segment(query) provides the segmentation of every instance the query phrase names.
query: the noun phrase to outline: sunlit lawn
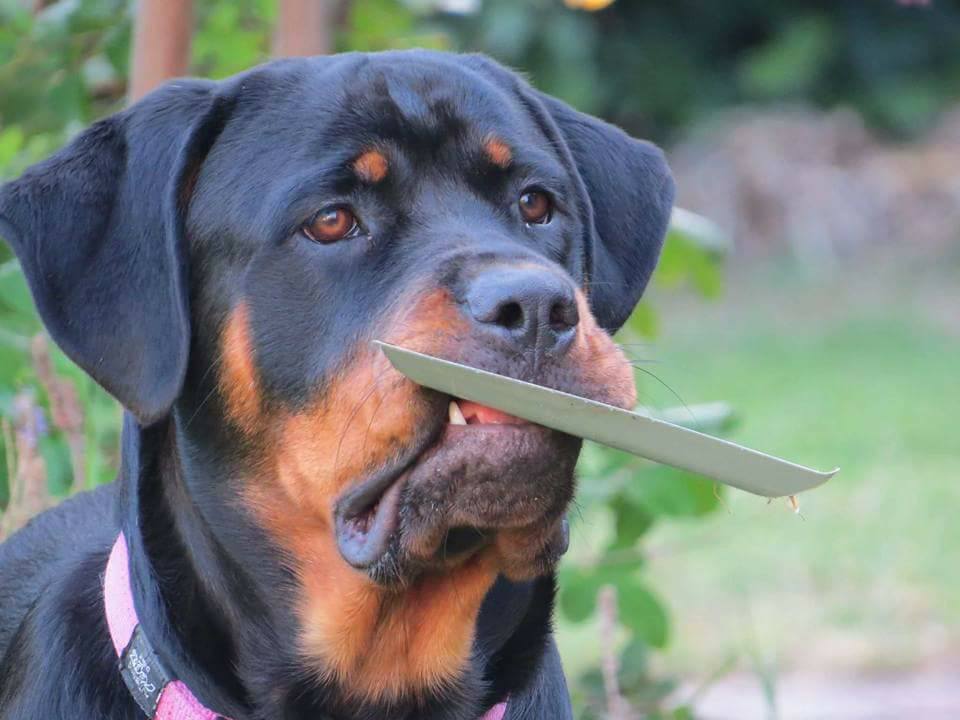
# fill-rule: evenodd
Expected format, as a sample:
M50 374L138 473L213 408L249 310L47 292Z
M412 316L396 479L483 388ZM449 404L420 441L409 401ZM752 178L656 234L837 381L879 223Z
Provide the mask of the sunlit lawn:
M926 271L888 262L866 270L849 269L826 278L768 271L735 274L726 297L712 306L659 297L663 332L653 347L631 349L636 359L657 361L646 366L690 404L725 399L738 409L743 421L732 437L749 445L824 469L838 464L843 470L829 485L801 497L801 516L794 515L785 501L772 502L734 491L726 494L726 508L706 520L665 524L651 532L649 576L673 612L672 642L659 663L691 680L707 677L735 656L739 668L772 674L797 669L822 673L915 667L960 656L960 401L960 270L956 263ZM647 380L641 392L654 405L676 404L668 391ZM590 641L581 634L560 634L571 649Z
M717 399L731 400L744 416L735 440L822 468L839 465L843 471L828 485L801 498L801 518L793 515L784 502L771 503L734 491L727 495L727 509L704 522L663 526L651 536L652 574L676 613L675 640L666 662L685 673L707 673L731 652L741 652L747 665L752 654L782 666L824 671L909 666L960 654L960 392L960 294L956 265L933 272L901 267L900 262L866 270L851 268L826 280L734 277L731 297L712 308L667 308L655 371L689 403Z

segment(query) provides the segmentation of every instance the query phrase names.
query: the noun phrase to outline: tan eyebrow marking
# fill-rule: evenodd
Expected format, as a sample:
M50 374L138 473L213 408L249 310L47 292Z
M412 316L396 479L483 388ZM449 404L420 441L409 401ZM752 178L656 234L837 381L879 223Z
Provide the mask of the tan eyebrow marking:
M386 177L389 167L389 163L385 155L379 151L375 150L368 150L357 157L353 164L354 170L359 177L367 182L378 183Z
M512 161L512 152L509 146L502 140L490 134L486 139L484 143L484 150L490 162L499 167L506 168Z

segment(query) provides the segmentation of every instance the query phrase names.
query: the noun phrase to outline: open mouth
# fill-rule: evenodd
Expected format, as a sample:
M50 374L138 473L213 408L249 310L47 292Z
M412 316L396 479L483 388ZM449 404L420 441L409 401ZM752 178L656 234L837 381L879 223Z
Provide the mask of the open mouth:
M518 425L531 424L526 421L492 408L470 401L459 399L451 399L448 406L449 424L454 425Z
M348 492L337 504L335 511L335 528L338 547L345 560L355 568L367 569L374 565L384 556L400 526L400 511L405 485L413 472L452 446L470 444L467 436L480 433L484 436L477 444L478 449L511 444L502 440L515 434L542 428L516 417L478 403L450 397L447 407L447 419L421 441L416 443L395 463ZM482 527L458 526L447 530L441 551L444 555L453 554L461 555L480 546L485 536ZM436 474L442 474L443 468L432 468Z

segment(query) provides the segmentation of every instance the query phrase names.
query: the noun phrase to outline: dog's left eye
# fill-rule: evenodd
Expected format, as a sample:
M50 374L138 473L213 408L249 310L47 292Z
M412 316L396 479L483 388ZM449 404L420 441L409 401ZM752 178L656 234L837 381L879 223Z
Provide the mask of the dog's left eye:
M360 226L353 212L347 207L326 207L321 210L308 222L302 228L302 232L310 239L321 244L328 244L360 235Z
M550 197L544 192L536 190L526 190L521 195L518 202L520 212L524 220L528 224L544 224L550 221L552 205Z

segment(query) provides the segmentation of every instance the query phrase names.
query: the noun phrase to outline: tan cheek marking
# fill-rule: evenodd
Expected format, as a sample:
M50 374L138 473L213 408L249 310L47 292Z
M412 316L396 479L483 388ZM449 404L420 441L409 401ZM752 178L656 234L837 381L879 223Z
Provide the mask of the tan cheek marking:
M322 401L302 412L277 420L278 433L275 442L275 474L292 501L329 521L333 501L350 483L364 476L368 470L380 465L412 440L415 428L415 386L388 368L373 350L364 352L327 392Z
M570 361L573 367L578 368L584 383L587 387L597 391L596 399L626 409L634 409L637 400L635 382L632 366L620 347L616 344L607 332L598 326L583 292L577 289L577 302L580 319L576 340L571 350Z
M355 697L380 700L414 695L454 682L470 657L479 606L496 577L496 558L489 552L446 574L424 578L401 593L389 593L343 562L333 536L332 505L349 484L357 481L409 442L424 418L418 417L418 389L391 369L382 354L372 349L357 352L346 371L305 412L271 420L271 455L263 460L261 471L247 483L243 502L283 549L300 580L299 616L301 625L300 647L305 659L316 666L318 675L339 681ZM425 293L387 326L394 329L383 340L444 356L468 328L452 298L444 291Z
M297 502L309 502L310 497L318 499L317 510L328 516L332 500L371 469L381 464L408 445L425 418L417 417L422 407L417 386L397 373L379 350L369 346L359 351L321 397L303 412L280 418L273 424L280 429L275 442L278 477ZM422 296L403 316L388 324L395 330L383 339L413 349L441 354L466 332L459 325L464 322L451 297L444 291L435 291Z
M508 167L512 161L512 152L509 146L505 142L494 136L489 136L484 143L484 151L491 163L499 167L504 168Z
M381 182L387 175L389 168L388 160L384 154L376 150L369 150L360 155L354 162L353 166L356 173L360 178L368 182L375 183Z
M260 411L260 400L254 363L252 342L250 337L249 316L247 305L241 301L228 316L221 337L221 365L219 381L220 392L224 399L229 417L240 430L249 433L255 431Z

